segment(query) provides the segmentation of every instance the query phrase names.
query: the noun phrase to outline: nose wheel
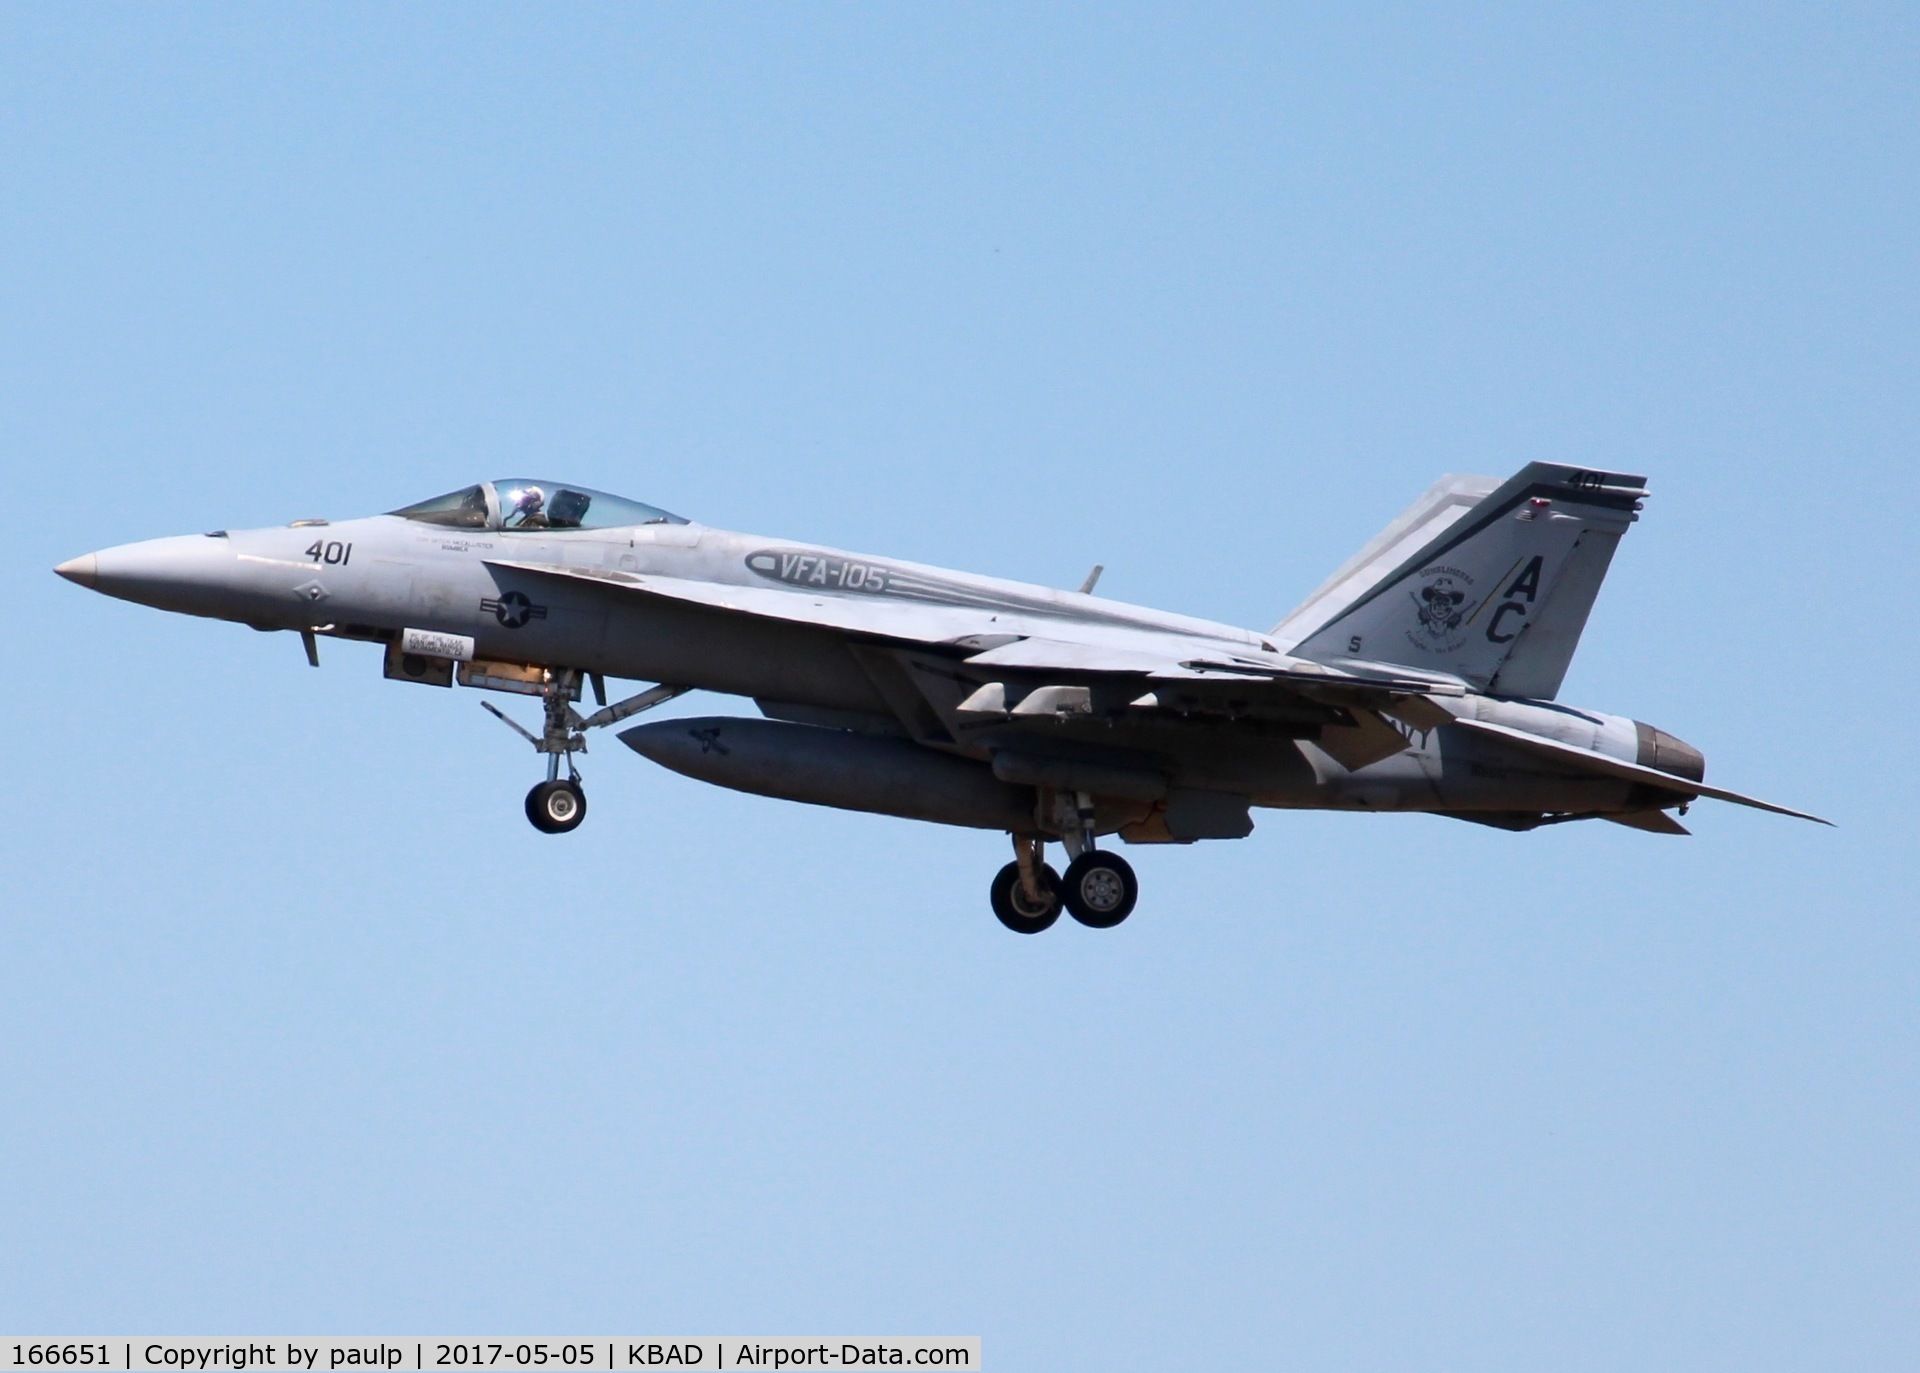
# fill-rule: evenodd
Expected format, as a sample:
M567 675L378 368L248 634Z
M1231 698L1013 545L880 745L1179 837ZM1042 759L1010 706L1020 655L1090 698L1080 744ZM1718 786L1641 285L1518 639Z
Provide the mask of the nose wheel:
M568 832L582 824L586 813L586 797L576 777L542 782L531 789L526 798L525 807L528 820L543 833L555 834Z

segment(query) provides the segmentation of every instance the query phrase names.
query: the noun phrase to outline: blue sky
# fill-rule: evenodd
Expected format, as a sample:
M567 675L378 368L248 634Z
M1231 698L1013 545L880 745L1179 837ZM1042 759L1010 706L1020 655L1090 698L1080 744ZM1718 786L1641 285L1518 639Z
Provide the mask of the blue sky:
M1920 1359L1916 744L1903 693L1915 676L1920 22L1910 7L774 8L281 5L0 9L0 461L16 501L6 540L9 739L0 821L0 1328L31 1333L981 1333L994 1368L1886 1369ZM1712 780L1835 817L1836 831L1706 803L1683 841L1594 824L1513 836L1432 818L1264 814L1248 842L1136 851L1143 906L1121 930L1014 938L985 909L1004 840L719 793L603 745L585 761L594 814L565 841L535 835L519 812L536 761L465 694L383 683L371 649L328 644L314 673L294 641L91 597L48 572L72 554L145 536L373 512L504 472L549 473L743 528L1070 586L1098 561L1118 597L1264 628L1442 471L1504 473L1537 458L1648 473L1653 498L1614 566L1564 696L1661 725L1705 750Z

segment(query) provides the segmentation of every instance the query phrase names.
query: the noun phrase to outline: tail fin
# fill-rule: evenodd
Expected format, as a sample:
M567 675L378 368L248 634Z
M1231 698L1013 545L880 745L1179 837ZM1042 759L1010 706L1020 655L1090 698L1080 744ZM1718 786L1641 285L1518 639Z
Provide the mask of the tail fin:
M1444 479L1282 625L1302 632L1291 652L1318 661L1356 660L1447 672L1497 694L1550 700L1558 691L1620 537L1634 520L1645 492L1642 478L1535 462L1463 509L1433 502L1448 482L1476 479ZM1390 571L1369 576L1390 554L1433 526L1438 531ZM1366 584L1354 595L1348 583Z
M1273 629L1272 637L1282 640L1301 640L1363 597L1391 572L1450 527L1501 485L1497 478L1451 474L1439 478L1426 492L1355 554Z

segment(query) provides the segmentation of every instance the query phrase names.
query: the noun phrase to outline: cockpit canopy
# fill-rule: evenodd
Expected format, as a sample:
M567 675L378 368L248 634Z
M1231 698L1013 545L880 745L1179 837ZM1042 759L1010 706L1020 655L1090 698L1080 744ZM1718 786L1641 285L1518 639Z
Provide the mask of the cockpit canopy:
M588 488L544 480L510 479L478 484L390 512L420 522L456 528L515 531L604 529L653 524L684 524L689 522L660 508Z

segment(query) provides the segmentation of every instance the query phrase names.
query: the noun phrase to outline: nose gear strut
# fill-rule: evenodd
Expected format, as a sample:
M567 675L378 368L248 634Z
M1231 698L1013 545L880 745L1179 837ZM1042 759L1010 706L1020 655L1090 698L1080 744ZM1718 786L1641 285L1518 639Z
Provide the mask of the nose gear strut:
M547 756L547 778L528 793L525 807L529 821L543 833L566 833L585 820L586 800L573 754L587 752L586 731L611 725L676 698L690 688L661 684L607 707L604 703L604 687L598 674L593 674L596 699L602 701L602 708L584 717L572 705L580 698L583 674L573 668L548 669L539 691L544 711L543 732L536 736L489 701L479 703L492 715L527 740L537 752ZM563 780L559 773L564 762L567 776Z

